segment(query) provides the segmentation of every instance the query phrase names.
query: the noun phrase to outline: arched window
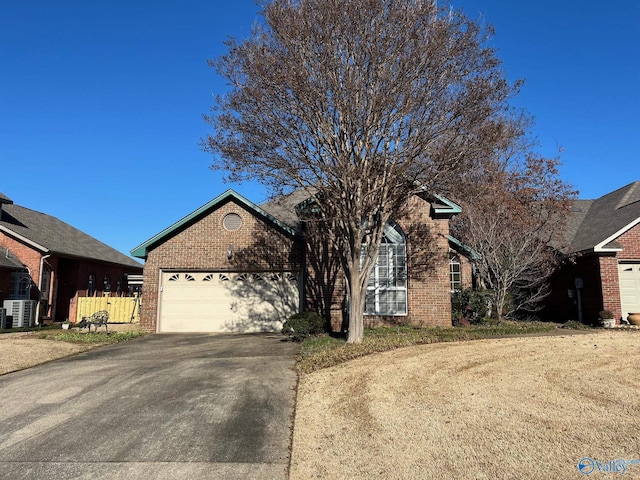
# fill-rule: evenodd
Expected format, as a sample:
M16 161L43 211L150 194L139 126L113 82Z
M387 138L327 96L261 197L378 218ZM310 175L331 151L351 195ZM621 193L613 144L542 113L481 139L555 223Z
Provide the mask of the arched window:
M450 288L452 293L458 290L462 290L462 286L461 265L458 255L451 253L450 256Z
M103 292L110 292L111 290L110 276L107 274L106 274L103 279Z
M29 299L30 295L31 279L29 272L11 272L10 299Z
M388 222L385 228L376 263L369 279L365 302L365 314L372 315L407 315L407 280L406 245L404 233L395 222Z
M116 292L117 296L119 297L122 295L123 291L123 279L124 278L120 277L117 279Z
M88 279L87 296L90 297L94 296L96 291L96 285L95 274L91 273L90 272Z

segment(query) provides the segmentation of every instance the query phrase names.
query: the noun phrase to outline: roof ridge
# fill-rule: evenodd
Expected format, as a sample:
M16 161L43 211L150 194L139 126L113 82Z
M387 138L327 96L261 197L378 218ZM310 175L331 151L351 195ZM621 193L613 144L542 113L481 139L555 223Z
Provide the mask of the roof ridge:
M640 181L636 181L628 185L627 187L630 187L618 204L616 205L615 210L617 210L635 203L640 201Z

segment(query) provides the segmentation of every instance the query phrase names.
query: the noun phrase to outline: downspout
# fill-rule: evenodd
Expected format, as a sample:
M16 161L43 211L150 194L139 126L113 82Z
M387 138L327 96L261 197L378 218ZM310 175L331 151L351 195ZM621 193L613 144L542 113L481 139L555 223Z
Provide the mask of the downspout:
M38 301L36 307L36 313L35 318L36 322L40 327L40 314L41 296L42 292L41 291L42 281L43 275L44 261L52 255L48 254L41 257L39 273L38 289L39 295Z

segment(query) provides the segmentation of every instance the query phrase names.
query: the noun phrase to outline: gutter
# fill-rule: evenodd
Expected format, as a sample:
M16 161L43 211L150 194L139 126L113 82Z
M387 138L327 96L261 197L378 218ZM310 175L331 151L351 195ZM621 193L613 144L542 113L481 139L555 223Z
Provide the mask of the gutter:
M49 251L49 249L25 237L2 225L0 225L0 230L15 238L43 252Z
M46 255L42 256L40 261L39 276L38 286L39 296L36 308L35 320L38 325L40 325L40 312L41 298L42 294L41 290L43 274L43 269L45 260L51 256L51 253ZM50 292L47 292L47 296L48 294Z

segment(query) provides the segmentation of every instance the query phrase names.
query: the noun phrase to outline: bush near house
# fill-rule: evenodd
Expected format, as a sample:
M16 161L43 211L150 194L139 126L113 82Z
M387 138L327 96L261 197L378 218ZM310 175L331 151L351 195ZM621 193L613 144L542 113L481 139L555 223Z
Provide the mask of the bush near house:
M489 316L490 310L490 293L486 290L476 290L469 288L457 290L452 294L452 314L454 325L457 323L463 325L467 323L474 324L481 324Z
M284 324L282 329L282 333L294 341L301 341L307 337L320 334L325 332L325 320L318 314L314 312L308 311L306 312L298 313L291 316Z

